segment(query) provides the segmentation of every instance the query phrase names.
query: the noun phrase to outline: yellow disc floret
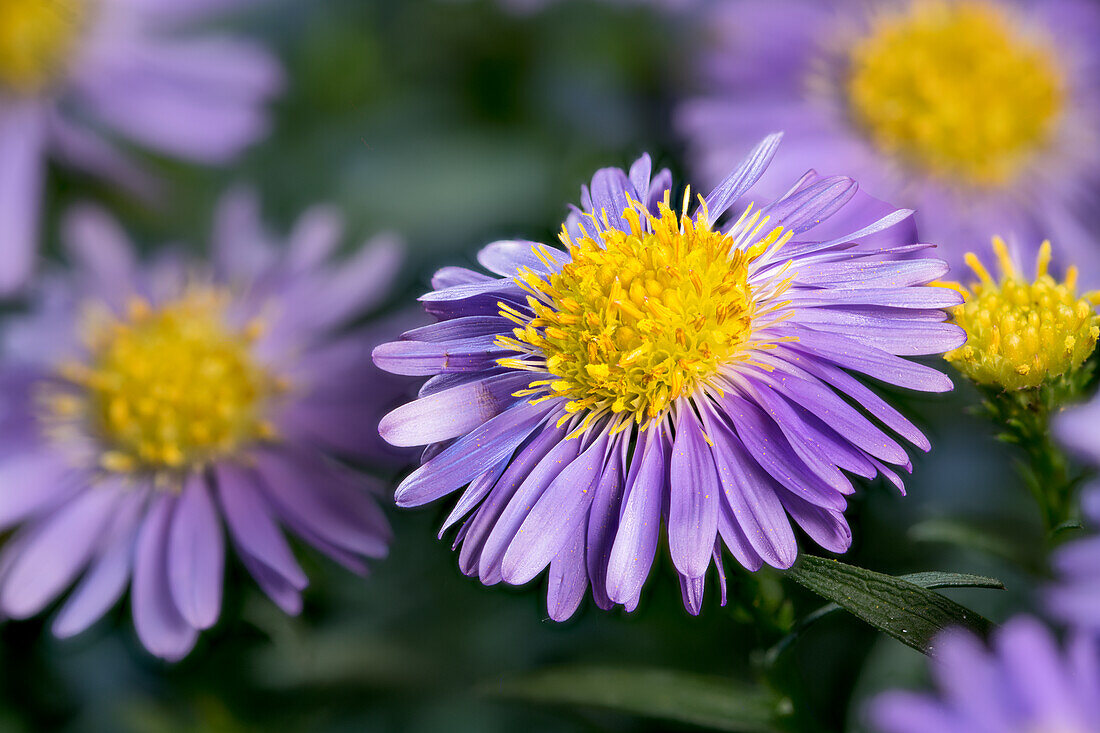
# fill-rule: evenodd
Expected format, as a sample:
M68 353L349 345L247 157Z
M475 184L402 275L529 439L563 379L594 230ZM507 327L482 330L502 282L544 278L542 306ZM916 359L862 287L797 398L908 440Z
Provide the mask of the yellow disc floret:
M869 33L851 48L847 95L851 116L879 149L928 174L972 186L993 187L1010 183L1021 173L1031 157L1050 141L1063 108L1065 93L1063 75L1049 49L1018 32L1003 10L983 1L917 0L906 10L883 13L873 24Z
M232 454L244 444L272 437L273 430L264 418L268 399L278 388L276 380L252 358L251 345L259 331L256 323L238 331L228 328L224 320L225 296L215 290L192 290L180 298L153 309L143 300L133 300L125 318L97 319L86 333L91 356L87 363L65 365L59 373L74 389L52 399L54 413L77 413L104 447L99 461L104 469L122 471L145 470L155 472L199 465L215 457Z
M1094 292L1078 296L1075 289L1077 274L1075 268L1068 268L1065 282L1058 283L1047 272L1051 254L1050 242L1044 242L1037 257L1036 276L1032 282L1017 272L1003 240L995 237L993 241L1002 272L1000 281L995 281L973 253L966 254L967 262L980 278L967 289L957 285L966 301L953 310L954 319L966 332L968 340L965 345L946 354L945 358L975 383L1015 390L1037 387L1050 379L1063 375L1080 366L1095 349L1100 331L1100 319L1094 310L1100 294Z
M506 306L501 313L519 324L511 337L501 337L500 345L526 353L527 357L500 360L509 367L548 370L556 379L533 383L530 392L568 398L567 413L588 412L582 427L601 415L616 414L624 428L631 418L640 424L660 415L676 398L691 394L724 366L742 358L753 345L754 320L760 313L749 278L749 264L765 250L790 238L777 227L749 248L739 248L735 237L712 230L703 216L697 221L669 209L667 195L658 216L648 214L639 204L626 211L630 232L604 225L598 237L571 238L563 228L562 240L569 250L569 261L547 277L527 270L516 278L531 295L528 300L534 319ZM759 234L762 224L749 229Z
M84 19L86 0L0 0L0 93L7 90L20 94L34 94L49 86L65 69Z

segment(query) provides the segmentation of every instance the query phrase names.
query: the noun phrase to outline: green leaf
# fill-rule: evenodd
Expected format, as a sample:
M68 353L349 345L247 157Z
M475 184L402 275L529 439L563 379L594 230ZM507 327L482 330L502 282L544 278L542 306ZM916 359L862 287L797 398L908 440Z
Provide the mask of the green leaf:
M597 708L638 716L738 733L773 733L778 730L775 722L778 699L761 686L741 683L721 677L660 669L585 667L563 667L545 670L483 686L482 691L487 694L539 703Z
M970 574L939 571L926 571L896 577L927 589L946 588L980 588L1005 590L1003 582L994 578ZM765 666L769 668L775 665L782 655L786 652L801 633L821 619L841 610L840 604L830 602L799 619L794 629L766 652L764 659Z
M926 583L949 583L935 587L969 587L963 576L943 573L919 573L916 579L890 576L835 561L803 554L787 574L795 581L905 644L924 653L931 653L933 636L946 628L958 625L985 636L993 626L987 619L921 584ZM971 575L979 581L978 587L1004 588L997 580Z

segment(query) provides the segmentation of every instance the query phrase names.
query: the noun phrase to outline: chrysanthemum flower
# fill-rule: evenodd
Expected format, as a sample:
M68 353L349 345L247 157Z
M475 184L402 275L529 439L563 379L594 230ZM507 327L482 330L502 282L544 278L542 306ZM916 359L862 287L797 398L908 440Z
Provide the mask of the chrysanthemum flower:
M958 267L967 248L999 231L1031 243L1050 237L1081 266L1087 285L1100 284L1100 257L1092 234L1100 201L1100 45L1100 7L1080 0L906 0L888 3L750 0L717 4L705 24L713 39L701 59L702 97L683 104L678 125L691 143L698 173L707 180L718 180L764 125L785 128L789 147L777 160L763 190L776 193L809 161L825 172L850 172L868 192L916 210L920 236L941 246L944 258Z
M964 336L941 311L962 301L956 291L927 285L947 270L943 261L921 258L903 223L911 212L896 211L860 193L852 180L806 174L779 200L746 209L724 227L716 223L763 173L780 140L772 135L689 215L690 193L674 205L667 169L652 177L649 156L638 159L628 172L612 168L599 170L561 231L563 250L523 241L496 242L481 250L478 260L493 276L461 268L444 268L422 300L439 321L374 350L375 363L398 374L430 376L417 399L384 417L379 428L384 439L401 446L429 444L420 467L396 489L398 505L419 506L466 487L443 529L469 515L458 534L461 569L485 582L527 583L549 565L549 614L560 621L574 612L590 584L597 605L636 607L664 526L688 610L700 611L705 575L723 543L745 568L789 567L798 552L789 516L823 547L842 553L852 538L842 512L854 487L845 472L903 483L888 465L911 468L905 450L883 427L928 450L928 440L908 421L849 372L858 372L901 387L936 392L952 388L944 374L897 356L938 353L960 345Z
M301 218L281 252L261 227L252 197L241 193L225 199L214 231L214 268L204 269L171 256L140 266L126 238L108 216L91 208L72 211L64 228L77 271L45 277L31 312L6 325L0 375L0 528L17 528L0 553L0 613L12 619L33 616L69 591L53 623L53 633L66 638L85 629L115 604L130 582L134 623L142 643L155 655L174 661L189 653L200 630L212 626L220 614L224 557L223 521L239 558L263 590L287 613L297 613L307 579L284 538L281 526L355 572L363 572L365 559L384 556L390 537L387 522L364 480L328 456L332 453L362 459L383 444L371 442L374 422L384 409L392 378L365 366L372 338L365 332L337 333L348 321L382 297L400 254L394 242L382 239L343 263L328 262L340 235L340 218L321 208Z
M0 294L22 287L33 265L38 236L38 221L47 158L107 178L138 191L149 190L148 176L115 143L120 138L160 153L204 163L223 162L265 133L267 122L262 104L281 87L281 71L275 59L259 46L219 32L194 33L187 28L221 10L240 4L241 0L205 0L151 3L146 0L1 0L0 5L0 177Z
M874 729L885 733L1033 733L1041 732L1084 733L1100 730L1100 711L1095 703L1100 693L1100 657L1094 636L1075 635L1062 650L1049 630L1033 618L1016 616L995 633L991 650L973 635L950 629L936 640L932 668L939 695L894 691L875 698L868 713Z
M1076 291L1077 269L1068 267L1064 282L1056 282L1048 272L1052 249L1048 240L1043 242L1037 255L1035 278L1030 280L1013 262L1003 238L994 237L993 244L1001 272L1000 281L995 281L976 255L967 252L966 261L980 279L967 289L955 284L967 301L951 311L955 322L967 332L967 344L946 354L945 358L975 383L1013 390L1033 388L1079 367L1094 351L1100 331L1100 319L1095 310L1100 293L1092 292L1078 295Z

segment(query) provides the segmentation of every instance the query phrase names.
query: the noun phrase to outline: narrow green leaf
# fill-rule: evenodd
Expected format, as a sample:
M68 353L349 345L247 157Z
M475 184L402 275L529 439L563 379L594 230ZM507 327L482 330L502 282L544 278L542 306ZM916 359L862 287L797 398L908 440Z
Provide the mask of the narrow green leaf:
M992 623L978 614L910 579L895 577L830 560L802 554L799 559L787 573L791 578L808 589L837 604L876 628L919 651L931 654L933 637L943 629L954 626L964 627L984 636L992 627ZM952 574L917 574L917 581L947 582ZM974 576L980 580L978 587L1003 587L997 580ZM967 587L963 584L942 587Z
M742 733L773 733L778 730L775 722L778 699L763 687L741 683L721 677L660 669L585 667L563 667L545 670L483 686L481 690L487 694L539 703L596 708L672 722L690 724L714 730Z

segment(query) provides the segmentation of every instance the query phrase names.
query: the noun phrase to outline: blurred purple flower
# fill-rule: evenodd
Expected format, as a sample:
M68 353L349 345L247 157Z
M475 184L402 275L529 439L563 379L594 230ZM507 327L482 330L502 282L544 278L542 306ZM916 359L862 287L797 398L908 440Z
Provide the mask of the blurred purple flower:
M282 72L275 58L260 46L219 31L197 32L190 27L244 0L50 0L8 0L0 6L0 235L3 241L0 269L0 293L10 294L23 286L34 265L47 158L110 180L138 192L151 190L149 177L116 142L122 139L164 154L203 163L223 163L266 133L268 123L263 104L282 87Z
M1048 629L1031 617L1015 617L995 633L991 650L973 635L953 630L943 633L935 643L936 652L931 664L939 695L895 691L882 694L870 706L869 717L875 729L887 733L1035 733L1039 731L1083 733L1100 730L1100 654L1093 636L1074 636L1063 651Z
M821 3L814 0L750 0L716 4L704 24L712 39L700 59L703 96L683 103L676 124L688 139L696 172L705 181L717 180L762 129L784 128L789 146L777 159L763 189L775 194L809 162L826 173L849 172L872 194L915 209L921 237L944 248L942 255L958 268L970 243L1007 233L1020 242L1057 241L1066 260L1080 266L1085 286L1100 285L1100 252L1094 234L1100 198L1100 116L1100 6L1081 0L928 0L875 4L860 2Z
M1100 483L1094 482L1083 490L1081 504L1082 512L1091 532L1089 536L1071 541L1056 550L1051 560L1056 579L1044 592L1044 599L1050 612L1061 620L1076 627L1100 633L1100 537L1094 533L1100 522ZM1061 444L1093 466L1100 465L1100 442L1096 428L1100 415L1100 396L1085 404L1069 408L1056 417L1051 428Z
M847 371L859 372L891 384L932 393L952 389L943 373L896 356L940 353L961 344L962 334L940 310L962 302L957 292L927 285L947 271L945 263L918 254L928 246L913 243L909 215L859 193L852 179L806 174L780 199L744 213L721 229L712 227L764 172L780 141L773 134L690 215L670 210L671 175L665 169L652 178L649 155L638 159L628 172L609 167L598 171L562 230L563 250L523 241L493 242L477 259L493 276L458 267L442 268L421 300L439 321L374 350L375 364L398 374L429 376L417 400L390 413L380 423L381 436L397 446L428 445L422 464L395 492L399 506L421 506L467 486L443 529L470 515L457 534L461 570L486 582L528 583L549 565L549 614L558 621L573 614L589 587L598 606L636 608L665 524L688 610L699 613L706 574L714 560L722 587L721 544L747 569L791 566L798 550L788 515L825 549L843 553L852 540L843 512L854 487L842 470L869 478L881 473L902 490L902 481L887 464L911 469L905 449L852 403L924 451L931 446L918 429Z
M220 612L224 558L223 520L239 558L263 590L287 613L298 613L307 579L285 540L280 525L354 572L365 572L364 558L384 557L391 534L369 481L333 460L329 454L371 460L383 447L373 426L395 394L393 378L370 366L369 352L380 336L361 328L347 331L347 322L384 298L400 258L399 246L381 237L348 260L330 261L343 232L340 218L328 208L314 208L298 220L283 249L263 230L253 196L242 192L225 197L213 230L213 266L205 269L169 254L144 267L113 219L95 208L76 208L65 218L64 237L77 271L44 274L29 314L11 320L4 332L0 387L0 528L17 528L0 553L0 612L12 619L38 614L74 584L53 623L53 633L64 638L84 630L115 604L132 578L133 617L139 638L152 654L174 661L188 654L200 630L215 624Z

